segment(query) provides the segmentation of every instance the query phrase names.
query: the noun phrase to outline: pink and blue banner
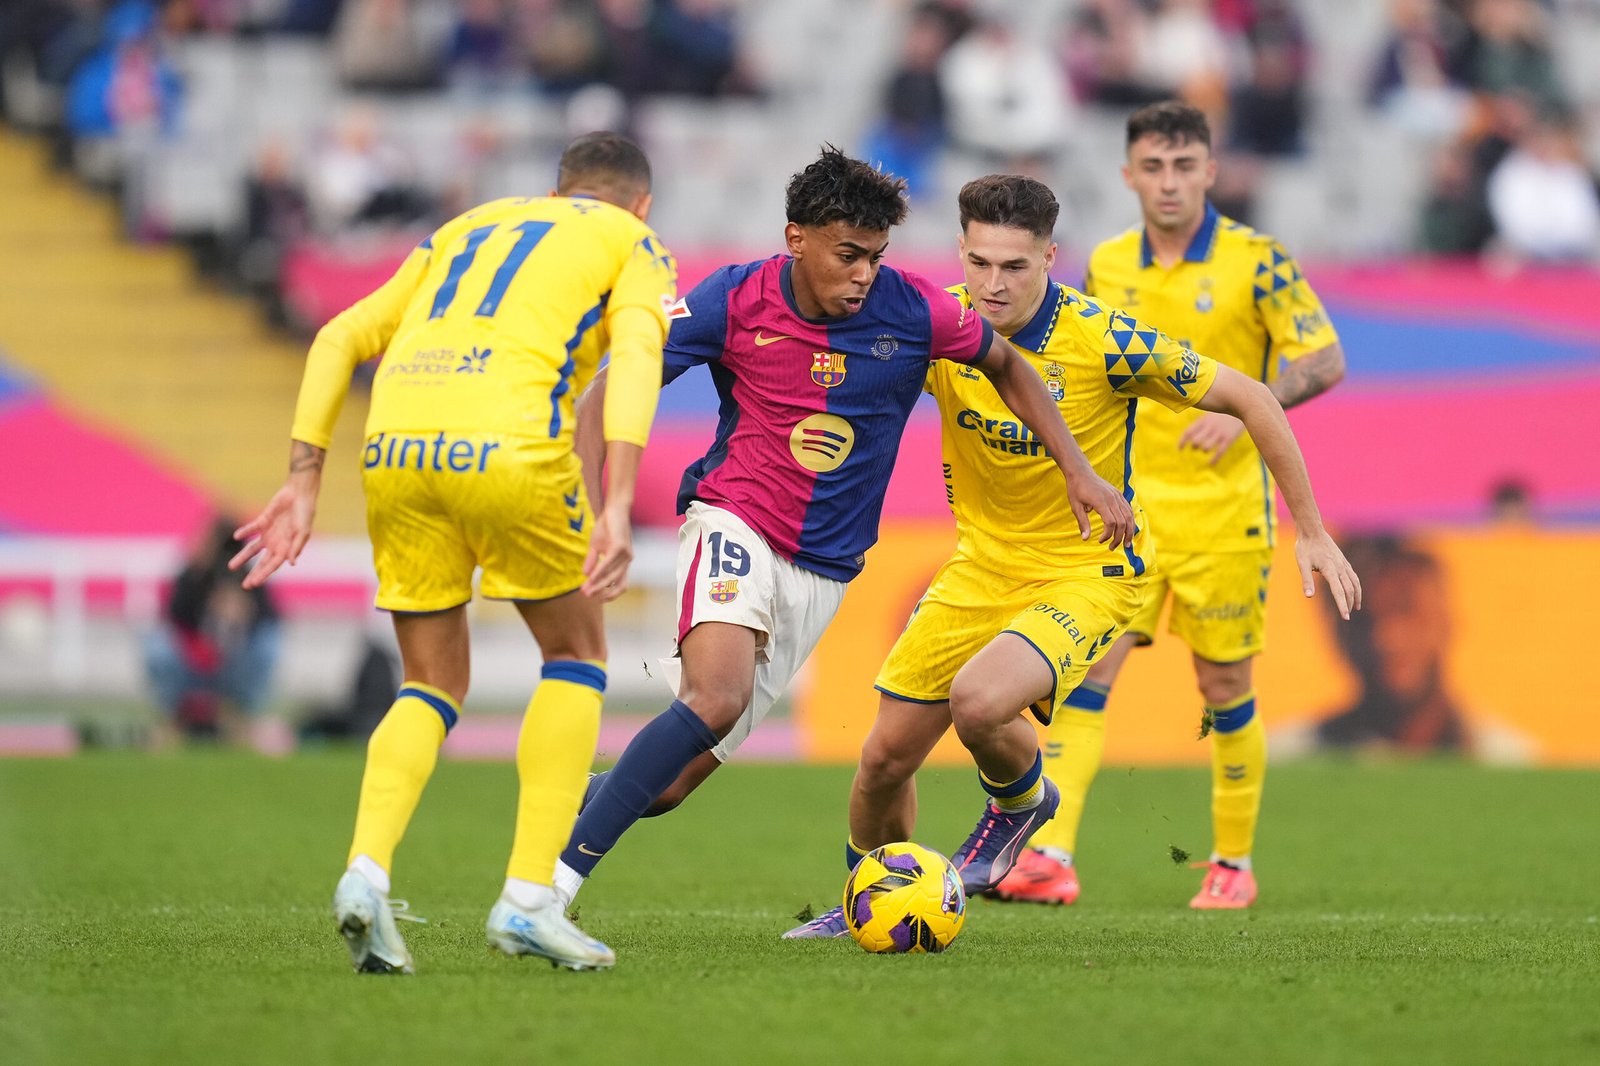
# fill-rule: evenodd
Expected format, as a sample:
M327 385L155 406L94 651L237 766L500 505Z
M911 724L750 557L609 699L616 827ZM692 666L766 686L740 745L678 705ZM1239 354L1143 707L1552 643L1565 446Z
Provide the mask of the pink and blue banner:
M1331 311L1349 358L1349 376L1338 389L1290 414L1312 467L1321 503L1331 523L1348 528L1467 521L1485 515L1493 486L1511 480L1525 487L1539 516L1557 521L1600 522L1600 277L1585 271L1530 272L1503 278L1470 263L1405 263L1311 267L1309 275ZM139 442L83 421L7 367L0 353L0 447L20 458L0 482L0 532L106 534L187 533L209 512L201 489L158 462ZM664 391L655 436L646 454L638 510L640 521L671 526L679 475L709 444L716 420L716 398L706 374L690 374ZM410 245L355 259L312 247L292 256L285 280L291 302L308 322L321 322L383 281ZM944 515L936 416L926 400L912 416L885 509L885 517L914 518ZM680 260L685 289L719 264L749 256L698 254ZM954 261L940 258L900 264L940 280L955 278Z

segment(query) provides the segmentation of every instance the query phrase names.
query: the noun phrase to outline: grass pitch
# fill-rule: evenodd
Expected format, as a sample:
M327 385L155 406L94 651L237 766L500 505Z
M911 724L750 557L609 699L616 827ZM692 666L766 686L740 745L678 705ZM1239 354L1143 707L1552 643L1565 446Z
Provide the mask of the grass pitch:
M1042 1062L1105 1063L1594 1062L1600 1059L1600 864L1595 773L1494 771L1452 764L1274 767L1257 854L1262 897L1252 912L1195 914L1185 908L1200 876L1168 857L1174 846L1202 858L1209 847L1205 772L1106 770L1097 783L1080 846L1084 899L1067 910L971 902L966 930L944 956L870 957L848 942L780 942L799 910L833 905L840 887L847 769L732 765L676 814L639 824L580 897L581 923L619 952L614 972L579 975L488 954L481 931L509 846L515 784L511 765L441 764L398 861L396 890L432 923L402 928L419 962L415 979L354 976L325 909L343 859L360 767L359 751L303 755L283 762L205 751L159 758L117 753L46 762L0 762L0 1062L23 1063L601 1063ZM970 770L925 772L920 840L948 852L966 834L982 803Z

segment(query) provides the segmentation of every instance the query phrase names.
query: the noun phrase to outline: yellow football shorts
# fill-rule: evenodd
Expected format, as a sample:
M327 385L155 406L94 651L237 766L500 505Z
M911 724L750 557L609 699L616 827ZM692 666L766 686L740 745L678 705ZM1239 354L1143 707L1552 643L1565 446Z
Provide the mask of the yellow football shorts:
M1074 576L1047 581L1019 581L996 573L959 554L942 565L890 653L874 686L889 696L912 702L935 703L947 701L955 675L976 653L1003 632L1014 633L1028 642L1048 664L1055 678L1052 694L1030 709L1046 725L1068 694L1080 684L1089 667L1124 631L1141 604L1145 577Z
M1192 554L1160 550L1158 571L1147 584L1145 601L1129 628L1145 644L1153 642L1163 608L1170 594L1172 605L1168 631L1184 640L1196 655L1215 662L1235 662L1260 654L1264 649L1267 587L1272 561L1272 549L1208 554Z
M471 600L473 569L482 567L481 592L488 598L538 600L562 595L581 587L593 520L582 481L580 460L572 452L552 457L549 441L496 434L418 433L375 433L365 444L362 463L368 526L379 584L376 606L390 611L431 612L458 606Z

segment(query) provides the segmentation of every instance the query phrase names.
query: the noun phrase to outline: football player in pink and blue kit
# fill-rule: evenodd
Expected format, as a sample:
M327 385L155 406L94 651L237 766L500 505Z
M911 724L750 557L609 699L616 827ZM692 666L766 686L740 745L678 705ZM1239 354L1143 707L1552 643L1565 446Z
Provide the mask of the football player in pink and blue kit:
M927 279L880 265L891 229L906 215L904 183L829 147L787 187L786 255L718 270L675 305L665 356L665 382L702 363L710 371L722 404L710 451L686 470L677 504L685 519L680 534L677 700L634 738L611 771L595 778L557 870L557 889L569 902L596 864L639 817L673 808L742 744L814 648L877 537L879 514L904 427L934 359L970 364L990 379L1005 402L1054 455L1083 537L1098 512L1112 547L1130 542L1133 513L1121 493L1092 471L1038 374L983 318ZM972 747L985 789L1015 810L1015 823L991 835L994 850L1013 845L1053 814L1058 794L1040 774L1036 751L1019 760L1014 745L976 743ZM605 376L600 376L580 407L578 433L591 442L585 461L594 470Z

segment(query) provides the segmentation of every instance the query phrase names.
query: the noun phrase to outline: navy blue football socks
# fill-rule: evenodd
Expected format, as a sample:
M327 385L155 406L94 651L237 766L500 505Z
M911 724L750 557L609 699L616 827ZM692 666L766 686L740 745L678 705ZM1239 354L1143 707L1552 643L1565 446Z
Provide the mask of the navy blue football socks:
M686 704L678 700L639 731L610 771L595 778L598 788L588 795L561 861L585 878L630 826L648 812L656 799L696 757L715 746L719 740Z

